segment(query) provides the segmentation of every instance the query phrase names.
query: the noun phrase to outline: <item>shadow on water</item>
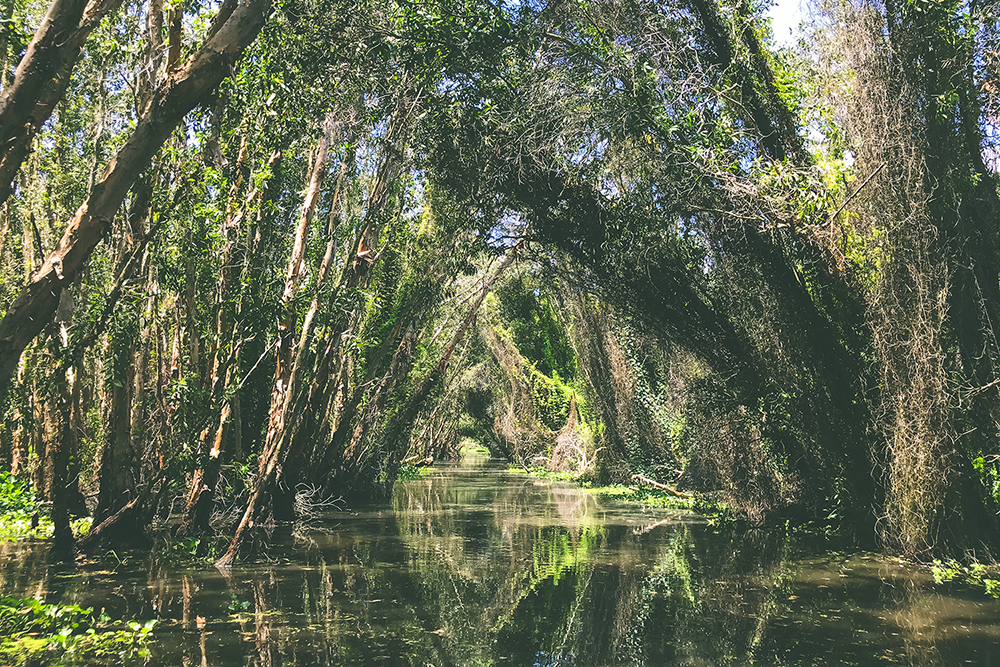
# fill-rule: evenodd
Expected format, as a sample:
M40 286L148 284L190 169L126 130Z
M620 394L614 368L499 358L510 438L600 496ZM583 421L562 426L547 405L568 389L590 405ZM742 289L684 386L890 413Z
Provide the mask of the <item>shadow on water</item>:
M159 620L148 665L274 666L279 665L859 665L993 665L1000 657L1000 604L974 592L941 592L923 572L875 555L823 553L791 546L784 535L773 532L718 530L682 515L607 502L576 488L507 475L498 467L443 466L424 479L398 484L392 502L327 515L317 524L272 532L268 559L220 573L214 569L185 567L155 554L120 553L71 571L50 569L42 544L0 545L0 593L105 608L112 616Z

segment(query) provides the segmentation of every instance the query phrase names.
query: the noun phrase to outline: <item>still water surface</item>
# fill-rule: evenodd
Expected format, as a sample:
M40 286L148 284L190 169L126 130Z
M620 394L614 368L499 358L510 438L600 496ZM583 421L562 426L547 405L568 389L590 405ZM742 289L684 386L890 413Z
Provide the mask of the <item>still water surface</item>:
M8 544L0 548L0 593L105 608L115 617L159 618L147 664L222 667L296 665L574 666L607 665L835 665L1000 665L1000 604L976 592L938 588L924 571L873 555L809 551L776 532L718 530L686 515L605 501L572 486L512 476L489 464L438 467L425 479L398 483L391 503L325 515L311 526L274 531L268 538L267 558L223 573L211 568L182 567L154 554L122 554L66 572L47 570L40 547Z

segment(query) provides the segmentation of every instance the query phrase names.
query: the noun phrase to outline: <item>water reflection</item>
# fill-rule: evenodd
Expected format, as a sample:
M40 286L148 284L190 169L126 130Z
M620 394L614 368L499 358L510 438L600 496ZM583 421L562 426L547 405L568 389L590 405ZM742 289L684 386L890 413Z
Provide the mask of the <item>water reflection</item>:
M180 567L154 554L123 553L71 572L50 571L42 548L30 545L0 545L0 593L37 596L106 609L115 617L160 618L149 664L225 667L236 665L739 665L985 665L1000 657L1000 606L974 592L941 594L924 575L901 564L867 555L805 554L774 531L725 532L679 516L605 503L577 489L509 476L497 468L442 468L426 479L400 484L391 503L328 516L322 525L277 531L269 536L268 560L228 572Z

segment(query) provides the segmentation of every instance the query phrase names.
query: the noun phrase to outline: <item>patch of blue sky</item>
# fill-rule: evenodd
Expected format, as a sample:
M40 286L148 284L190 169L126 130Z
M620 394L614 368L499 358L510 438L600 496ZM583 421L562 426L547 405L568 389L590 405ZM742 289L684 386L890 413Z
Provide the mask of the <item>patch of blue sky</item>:
M767 10L766 15L771 20L772 36L776 45L782 47L789 47L795 44L798 38L801 24L804 19L802 0L778 0Z
M508 210L501 214L496 223L487 233L486 244L493 249L510 248L522 239L527 227L527 223L519 212Z
M609 144L609 140L596 134L592 134L587 139L583 141L579 147L568 159L570 163L577 167L584 166L604 157L607 148Z
M601 182L599 188L599 192L610 199L616 198L622 195L619 186L615 183L613 179L605 177Z

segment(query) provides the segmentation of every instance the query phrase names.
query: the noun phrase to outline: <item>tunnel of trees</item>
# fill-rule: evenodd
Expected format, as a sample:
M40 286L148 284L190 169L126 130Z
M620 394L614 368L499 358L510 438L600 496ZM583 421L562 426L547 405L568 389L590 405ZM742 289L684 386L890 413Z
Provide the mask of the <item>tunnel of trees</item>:
M849 0L819 4L796 47L776 47L763 6L742 0L362 0L225 0L221 3L125 0L0 1L0 468L27 476L51 505L55 551L64 556L170 525L184 535L221 535L220 566L231 564L259 525L288 520L315 498L379 496L390 489L404 461L449 458L467 438L502 456L620 483L635 474L722 499L754 524L823 519L852 540L914 557L996 553L1000 488L1000 4L995 0ZM93 513L94 529L74 537L69 516Z

